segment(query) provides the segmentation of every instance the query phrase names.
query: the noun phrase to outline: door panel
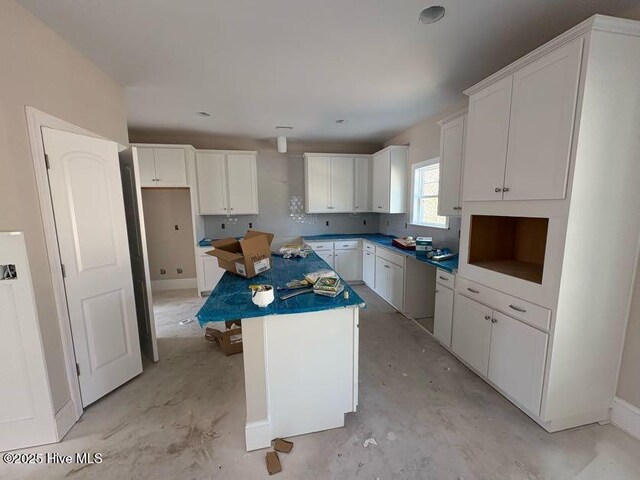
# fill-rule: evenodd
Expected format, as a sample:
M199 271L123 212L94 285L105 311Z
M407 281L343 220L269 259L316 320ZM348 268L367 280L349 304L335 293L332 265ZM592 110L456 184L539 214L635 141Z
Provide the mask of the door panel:
M158 148L154 150L156 174L157 182L158 186L169 187L183 187L188 186L186 172L186 163L184 150L180 148Z
M440 177L438 210L439 215L447 216L460 215L461 197L461 177L463 165L464 139L465 120L467 116L462 116L442 126L441 133Z
M334 267L334 255L333 251L316 251L315 253L323 260L333 269Z
M210 291L214 289L224 274L225 270L219 267L217 258L212 257L208 256L209 258L202 258L205 290L206 291Z
M0 232L0 265L14 265L16 274L15 278L3 278L8 274L0 275L0 378L2 387L0 391L0 451L4 451L43 444L57 441L54 415L39 324L38 322L29 264L24 236L21 232Z
M306 208L308 213L327 213L332 211L330 207L330 187L331 161L330 157L317 157L315 156L306 158L306 182L307 204Z
M358 263L359 250L336 250L334 253L334 263L336 272L346 281L354 281L358 279L357 271L359 262Z
M146 237L144 223L144 215L141 191L137 186L139 180L138 155L139 148L133 148L120 153L120 165L129 244L133 278L133 283L141 349L148 358L155 362L159 361L155 324Z
M375 292L384 299L388 301L390 294L389 288L390 276L390 267L388 262L381 258L376 257L375 272Z
M380 213L389 212L390 206L390 151L386 151L373 156L372 164L373 172L372 211Z
M140 174L140 183L142 187L152 187L156 186L155 181L156 177L154 151L152 148L137 148Z
M354 210L357 212L371 212L371 189L372 178L371 157L356 157L355 160L355 205Z
M485 306L461 295L456 295L454 305L454 317L452 331L451 349L455 353L483 376L487 376L488 365L491 336L491 326L492 310Z
M491 350L488 375L489 379L533 414L539 415L541 402L548 337L547 334L499 312L494 312L495 322L492 327L491 340Z
M228 154L227 159L228 187L229 191L229 210L231 214L258 214L258 208L257 189L255 188L257 176L256 166L256 160L253 155L243 154Z
M331 210L333 213L346 212L354 212L354 187L355 183L354 174L354 158L336 157L331 158L330 173L330 180Z
M367 251L363 251L363 280L369 288L374 289L375 285L375 266L376 258L374 254Z
M453 290L442 286L437 286L435 300L434 323L434 337L449 348L451 346L452 326L453 316L454 294Z
M512 102L509 132L509 143L506 167L504 200L564 199L565 197L579 81L583 39L580 38L532 63L514 74Z
M388 263L389 277L389 283L388 287L389 295L389 301L397 310L404 310L404 269L391 263Z
M44 147L49 157L49 180L61 258L66 271L65 286L76 359L80 369L79 379L83 406L88 405L142 372L134 293L117 148L114 142L43 128Z
M463 197L465 201L490 200L501 200L505 169L510 112L512 84L513 76L508 76L483 90L471 96L469 100L469 111L467 123Z
M199 214L204 215L210 214L218 215L227 213L227 181L226 162L224 154L214 153L198 152L196 156L196 161L199 203Z

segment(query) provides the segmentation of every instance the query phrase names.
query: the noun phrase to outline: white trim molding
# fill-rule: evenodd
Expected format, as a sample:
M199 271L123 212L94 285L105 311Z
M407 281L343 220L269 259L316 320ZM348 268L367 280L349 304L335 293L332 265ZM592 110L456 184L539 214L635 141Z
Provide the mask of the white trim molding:
M183 289L197 289L197 277L191 278L169 279L155 280L151 280L151 287L153 292L154 292Z
M247 451L257 450L270 447L272 439L271 430L271 423L269 418L265 420L251 422L247 422L245 428L245 438Z
M635 438L640 439L640 408L634 406L618 397L615 396L611 413L611 423L623 430Z

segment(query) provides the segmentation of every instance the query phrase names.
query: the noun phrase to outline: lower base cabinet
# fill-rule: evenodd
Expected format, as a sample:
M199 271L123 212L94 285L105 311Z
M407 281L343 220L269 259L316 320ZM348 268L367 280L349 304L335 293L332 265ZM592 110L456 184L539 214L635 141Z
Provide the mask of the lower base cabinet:
M204 292L209 292L214 289L224 274L225 270L219 267L217 258L203 253L198 256L197 261L198 291L200 295Z
M452 328L453 320L454 294L454 290L437 284L435 295L434 328L433 333L436 339L446 346L451 347Z
M316 251L315 253L323 260L333 269L334 268L334 255L333 251Z
M398 310L402 310L404 297L404 269L401 267L380 257L376 257L375 270L375 282L374 291Z
M524 408L534 415L539 415L540 411L548 338L548 334L462 295L455 295L451 347L452 351L480 374L486 378Z
M360 258L359 250L353 249L347 250L335 250L333 254L334 266L335 271L346 281L349 282L357 281L361 280L361 275L359 274L360 268Z
M376 258L375 254L369 251L363 250L362 255L363 256L362 261L363 267L362 274L362 278L364 282L370 289L375 290L375 270Z

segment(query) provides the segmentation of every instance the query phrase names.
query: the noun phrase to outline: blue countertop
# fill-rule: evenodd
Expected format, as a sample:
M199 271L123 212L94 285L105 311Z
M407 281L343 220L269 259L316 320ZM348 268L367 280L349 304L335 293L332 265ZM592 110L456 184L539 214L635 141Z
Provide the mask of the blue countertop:
M275 300L268 307L260 308L252 303L252 295L248 285L261 284L268 284L274 287L282 287L288 282L295 279L303 279L305 274L322 269L330 269L327 263L312 252L307 258L285 259L279 256L271 255L272 266L270 270L250 279L244 278L226 271L222 278L196 316L201 326L209 322L220 322L228 320L266 316L313 312L341 308L364 307L364 301L344 281L345 291L349 291L349 299L344 299L343 293L334 298L317 295L312 293L304 294L285 300L280 300L279 296L285 293L275 292Z
M321 235L302 236L305 240L310 241L357 239L362 239L377 244L401 254L431 265L449 272L455 274L458 268L458 255L451 259L439 262L434 261L423 256L417 256L415 251L401 249L392 245L392 240L397 237L380 234L327 234Z

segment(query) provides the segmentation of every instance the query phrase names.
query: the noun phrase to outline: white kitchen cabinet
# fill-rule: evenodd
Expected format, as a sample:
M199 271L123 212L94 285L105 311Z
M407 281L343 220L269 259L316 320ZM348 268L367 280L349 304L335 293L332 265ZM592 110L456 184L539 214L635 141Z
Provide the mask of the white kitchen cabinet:
M185 148L173 147L154 148L150 147L138 147L138 157L140 168L142 187L188 187Z
M372 211L378 213L406 213L408 147L404 146L390 146L374 154L372 161Z
M196 162L200 215L229 215L258 214L257 159L256 152L238 152L230 151L200 150L196 153Z
M348 282L357 281L361 279L361 274L359 274L360 262L360 258L359 250L355 249L348 249L344 250L334 250L334 266L335 270L342 279Z
M434 321L433 333L435 338L447 347L451 347L451 342L453 318L454 294L453 290L440 284L436 286Z
M198 289L199 294L202 295L203 293L212 291L216 286L224 274L225 270L219 267L217 258L205 253L213 248L196 246L196 269Z
M314 252L323 260L333 269L335 268L334 258L334 254L333 250L318 250Z
M583 43L583 39L579 38L531 63L514 73L509 127L507 156L503 190L503 200L563 199L565 195L573 134Z
M364 157L356 157L354 161L355 163L355 200L354 211L357 213L368 212L372 211L371 205L372 201L371 197L372 187L372 157L368 156Z
M363 264L362 278L365 284L371 289L375 289L375 279L376 257L374 253L363 248L362 256L363 254L362 266Z
M494 83L482 90L470 96L466 135L463 201L496 200L501 200L506 160L513 76L510 75Z
M462 197L464 153L465 130L467 114L467 108L445 119L438 123L441 127L440 142L440 174L438 208L438 214L442 216L453 216L460 215L462 207Z
M397 265L381 257L376 256L375 271L374 291L398 310L402 310L404 301L404 268Z
M491 329L492 309L491 309L462 295L455 295L454 310L451 344L452 351L479 373L485 377L487 376L491 336Z
M494 311L492 316L491 339L488 374L488 379L526 409L537 416L540 411L548 338L548 334L534 328L499 312Z
M375 271L374 290L379 296L388 301L389 295L389 291L390 275L388 262L384 259L376 256L375 261Z
M305 154L305 206L307 213L346 213L354 211L354 188L355 182L354 161L353 157L310 154Z

